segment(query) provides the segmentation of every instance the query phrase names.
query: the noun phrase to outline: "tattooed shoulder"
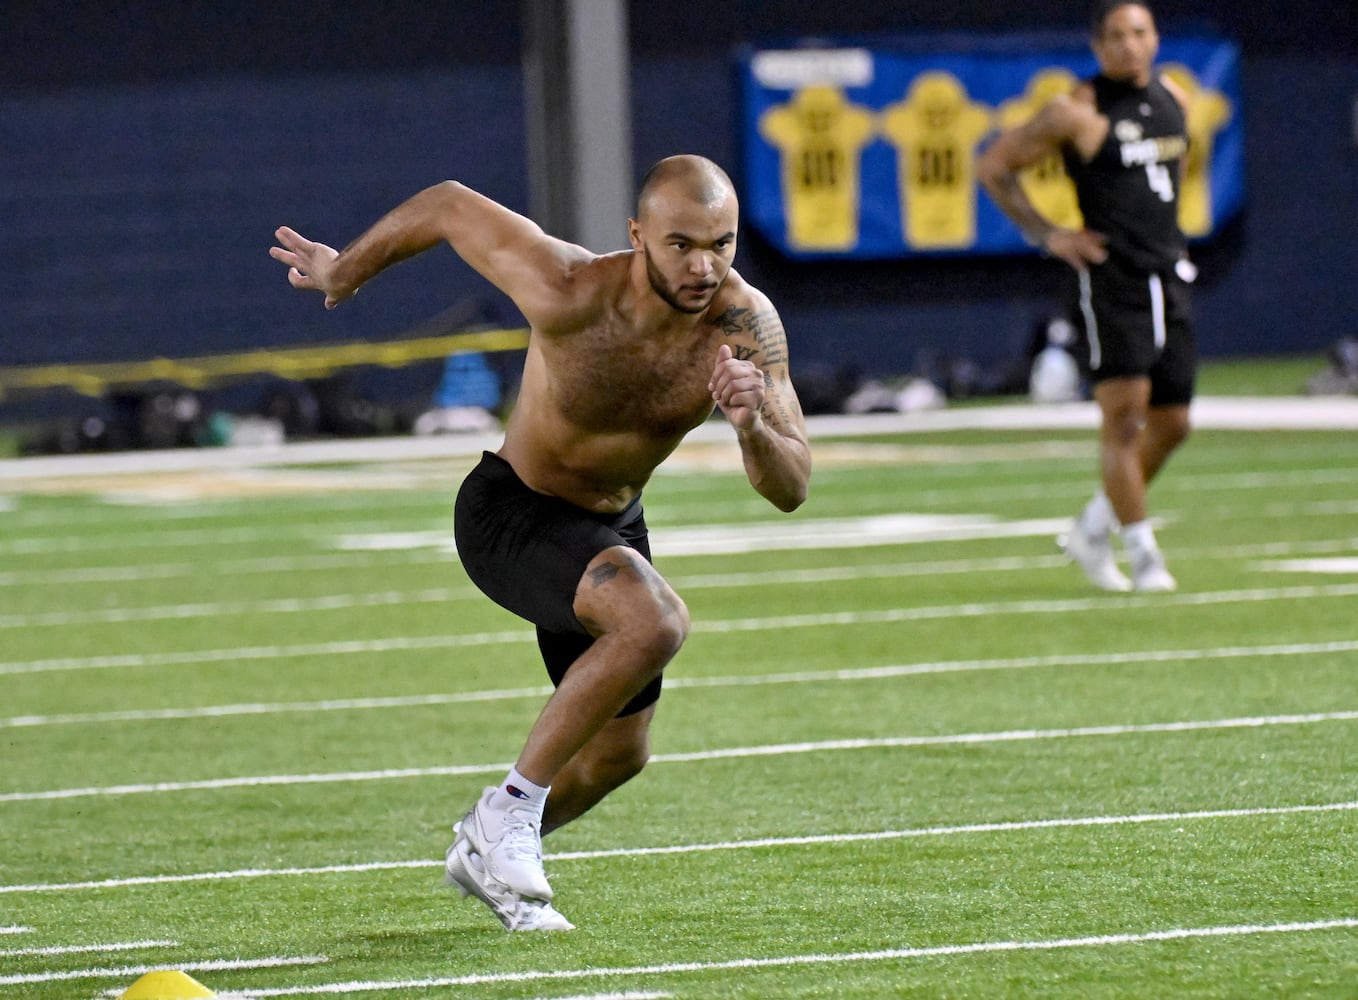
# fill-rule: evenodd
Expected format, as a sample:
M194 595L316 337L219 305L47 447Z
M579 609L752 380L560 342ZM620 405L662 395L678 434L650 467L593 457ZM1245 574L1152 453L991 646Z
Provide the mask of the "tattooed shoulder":
M735 337L743 334L753 338L755 347L731 347L735 356L744 360L758 359L762 364L784 363L787 359L786 334L777 312L772 308L758 310L740 306L731 306L716 317L712 322L720 327L726 337Z

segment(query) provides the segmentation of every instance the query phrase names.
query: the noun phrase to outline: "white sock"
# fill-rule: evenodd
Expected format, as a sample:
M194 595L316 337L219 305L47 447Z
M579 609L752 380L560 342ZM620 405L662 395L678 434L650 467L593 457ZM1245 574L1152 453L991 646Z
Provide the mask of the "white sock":
M1096 536L1105 536L1118 529L1118 521L1106 493L1101 488L1086 505L1081 515L1081 523L1087 533Z
M515 767L510 770L509 774L490 797L488 805L497 812L506 812L512 810L519 814L527 813L536 817L540 822L551 786L540 786L524 777Z
M1151 522L1148 518L1137 522L1122 526L1121 533L1124 546L1129 555L1134 557L1139 554L1154 553L1158 551L1158 547Z

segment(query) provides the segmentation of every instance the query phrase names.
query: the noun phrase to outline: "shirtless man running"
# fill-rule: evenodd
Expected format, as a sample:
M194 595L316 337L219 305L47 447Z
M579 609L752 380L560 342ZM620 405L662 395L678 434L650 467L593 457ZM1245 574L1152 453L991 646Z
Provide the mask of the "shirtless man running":
M541 835L578 817L644 768L663 671L688 636L690 616L682 600L651 564L640 494L655 469L718 405L734 429L752 487L783 512L797 508L806 499L811 463L804 418L789 376L786 333L770 300L731 268L737 244L738 202L731 180L715 162L686 154L663 159L645 175L628 229L632 249L600 255L547 235L537 224L453 180L431 186L392 210L341 252L280 227L270 256L286 265L292 286L321 292L332 309L383 269L443 242L513 301L531 328L520 393L498 452L486 454L458 491L454 531L460 558L473 581L493 600L537 625L538 644L555 687L504 782L486 791L457 825L447 856L448 879L489 905L508 930L564 930L573 927L555 908L542 864Z

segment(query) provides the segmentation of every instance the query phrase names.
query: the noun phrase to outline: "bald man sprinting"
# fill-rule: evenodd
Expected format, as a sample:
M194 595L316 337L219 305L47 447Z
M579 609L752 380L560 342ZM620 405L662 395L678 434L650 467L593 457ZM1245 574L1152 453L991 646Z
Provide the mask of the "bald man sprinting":
M448 878L489 906L509 930L559 930L573 927L555 908L542 864L541 836L579 816L643 769L664 669L683 644L690 627L687 606L652 565L640 494L655 469L718 405L734 429L750 483L777 508L789 512L805 501L811 466L804 419L789 376L786 333L771 301L734 271L739 205L730 179L717 165L699 156L674 156L656 163L641 183L635 217L628 222L631 249L600 255L545 234L538 225L455 181L432 186L395 208L341 253L280 227L271 256L287 265L293 286L324 292L326 308L335 307L381 270L442 242L513 301L531 326L521 389L498 453L487 452L458 492L454 530L459 555L471 579L493 600L536 625L540 650L556 689L531 729L514 768L455 825L456 838L447 855Z

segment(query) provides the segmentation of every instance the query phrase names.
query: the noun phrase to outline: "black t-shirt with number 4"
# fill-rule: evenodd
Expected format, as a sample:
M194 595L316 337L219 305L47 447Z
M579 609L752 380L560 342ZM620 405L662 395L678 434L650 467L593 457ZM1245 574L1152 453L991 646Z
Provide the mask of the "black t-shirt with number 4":
M1109 252L1139 270L1162 273L1172 269L1177 261L1186 256L1186 241L1177 221L1181 161L1187 150L1186 120L1180 104L1157 77L1144 88L1098 75L1091 79L1098 111L1109 119L1108 135L1092 159L1086 162L1072 148L1065 149L1065 167L1073 181L1086 228L1107 236Z

